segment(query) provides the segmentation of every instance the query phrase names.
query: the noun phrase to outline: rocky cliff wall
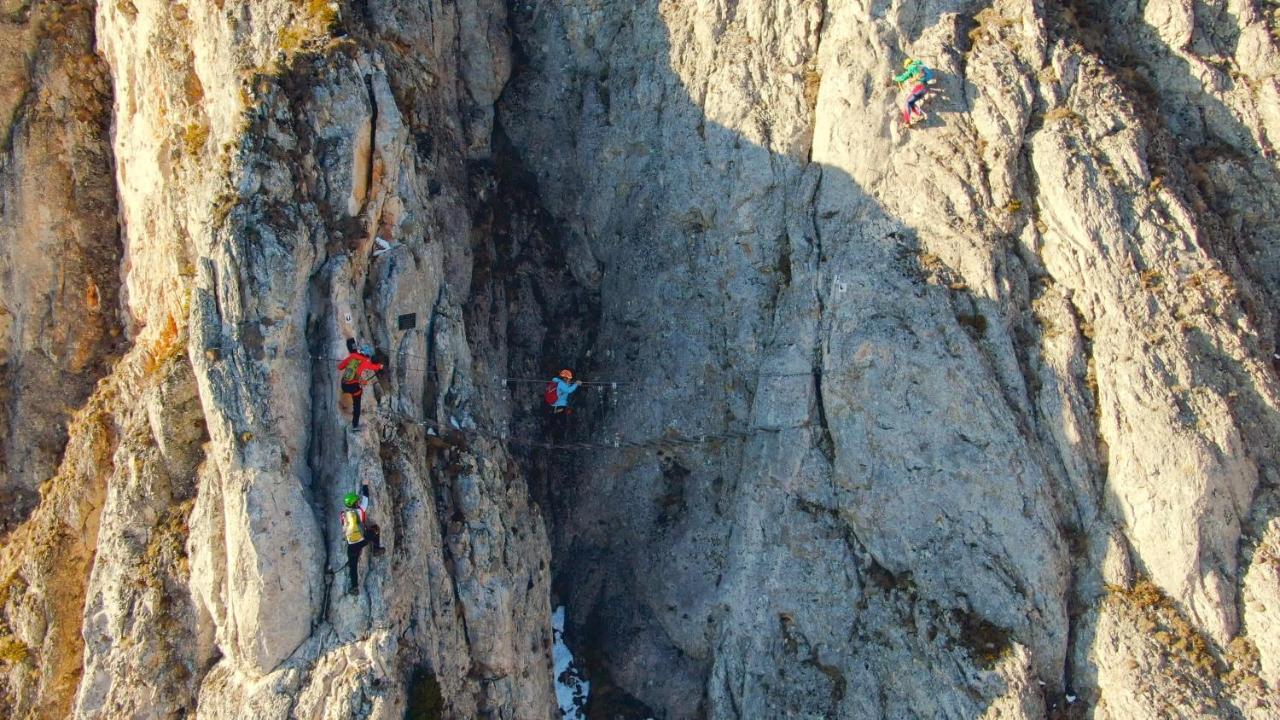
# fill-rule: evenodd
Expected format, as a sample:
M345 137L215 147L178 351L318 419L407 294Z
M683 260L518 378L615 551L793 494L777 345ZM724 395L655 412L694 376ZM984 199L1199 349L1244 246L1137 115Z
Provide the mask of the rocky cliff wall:
M1276 576L1268 539L1274 511L1275 399L1273 295L1275 168L1267 133L1275 118L1275 46L1266 18L1248 3L644 3L566 3L512 14L528 67L515 75L500 112L577 247L568 264L601 294L600 340L591 357L595 374L639 381L594 428L597 438L738 432L745 440L637 458L587 456L558 479L573 493L572 513L554 513L553 556L580 641L600 645L599 664L623 694L668 717L773 717L786 710L819 717L1035 717L1088 707L1095 717L1152 717L1171 710L1263 717L1275 700L1256 677L1276 663L1267 591ZM929 119L908 133L894 117L895 93L885 82L913 54L940 71Z
M93 446L100 468L87 478L89 429L73 429L70 449L35 515L6 541L5 710L14 717L339 717L396 717L431 706L454 717L547 717L552 712L547 548L541 518L500 444L457 434L496 410L476 389L482 372L501 376L506 358L502 322L470 330L463 308L488 285L472 283L473 220L491 212L476 191L492 181L488 150L494 101L507 75L502 8L433 3L112 3L96 8L96 40L115 87L112 144L122 235L122 324L131 346L91 401L106 428ZM362 562L361 593L346 595L345 545L336 525L341 495L367 481L388 553ZM370 340L389 361L389 371L366 394L360 431L339 408L334 369L349 337ZM77 537L74 549L26 537ZM374 258L375 236L394 243L395 251Z
M71 414L81 406L120 348L120 259L110 131L111 80L102 59L94 53L93 4L86 2L40 3L9 1L0 4L0 137L4 150L0 157L0 366L6 379L0 393L0 528L9 528L34 508L38 484L52 476L62 455Z
M9 717L552 718L551 601L568 606L567 636L593 683L588 715L602 718L1271 717L1280 698L1280 520L1276 520L1276 168L1269 137L1280 117L1274 18L1250 2L658 2L239 1L4 2L1 115L9 140L0 162L6 441L0 482L12 524L0 553L0 706ZM336 520L341 495L365 481L389 552L362 560L360 593L345 595L345 551ZM361 431L338 400L334 370L349 337L369 340L389 367L364 395ZM907 131L898 120L890 77L911 54L939 71L928 119ZM537 384L510 383L564 366L589 379L568 422L546 424ZM33 366L63 380L31 382Z

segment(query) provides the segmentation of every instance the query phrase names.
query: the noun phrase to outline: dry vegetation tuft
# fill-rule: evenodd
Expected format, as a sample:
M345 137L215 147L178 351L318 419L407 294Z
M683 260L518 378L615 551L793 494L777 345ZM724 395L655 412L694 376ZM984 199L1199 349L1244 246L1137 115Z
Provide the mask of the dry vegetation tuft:
M975 27L967 34L972 47L975 47L985 42L998 39L1000 29L1013 26L1015 21L1005 17L993 7L988 7L974 15Z
M327 39L335 29L339 18L338 5L330 0L307 0L291 23L279 31L278 40L280 48L288 57L305 49L316 39Z
M210 133L208 126L200 122L193 122L186 125L183 132L183 147L188 155L195 155L200 153L204 148Z
M1217 675L1220 668L1208 641L1155 584L1148 580L1142 580L1129 589L1110 587L1110 598L1132 612L1141 631L1158 645L1165 656L1180 659L1209 675Z
M185 344L182 340L182 333L173 315L167 315L166 321L157 338L147 350L143 362L143 369L144 375L150 375L167 362L182 353L185 349Z
M11 635L7 635L0 636L0 664L7 665L14 665L24 662L28 657L30 652L28 646L20 640Z
M1051 109L1044 114L1044 120L1046 124L1050 123L1063 121L1080 122L1082 119L1080 115L1069 108L1065 106L1058 106Z
M808 108L812 111L816 106L817 100L822 77L815 64L812 62L805 66L803 74L803 85L805 101Z

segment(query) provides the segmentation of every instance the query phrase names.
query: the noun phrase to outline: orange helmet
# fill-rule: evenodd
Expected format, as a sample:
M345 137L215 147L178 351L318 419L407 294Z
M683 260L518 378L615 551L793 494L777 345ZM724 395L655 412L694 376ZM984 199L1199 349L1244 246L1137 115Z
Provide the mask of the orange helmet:
M558 376L565 380L572 380L573 374L571 370L567 369L564 369L559 372Z

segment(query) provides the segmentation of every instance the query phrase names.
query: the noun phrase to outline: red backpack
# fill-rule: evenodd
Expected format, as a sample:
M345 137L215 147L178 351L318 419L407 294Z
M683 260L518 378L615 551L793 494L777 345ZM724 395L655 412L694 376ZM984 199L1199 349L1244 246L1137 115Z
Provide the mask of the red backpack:
M558 394L557 383L553 380L548 382L544 389L544 400L547 405L554 405L558 400Z

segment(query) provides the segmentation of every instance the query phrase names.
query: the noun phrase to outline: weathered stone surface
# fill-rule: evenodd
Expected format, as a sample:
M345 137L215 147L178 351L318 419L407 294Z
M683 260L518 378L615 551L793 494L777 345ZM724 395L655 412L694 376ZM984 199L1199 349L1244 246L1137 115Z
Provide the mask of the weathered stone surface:
M103 517L101 531L84 536L80 560L58 569L41 547L7 546L24 585L4 614L30 657L12 666L5 699L15 717L115 716L402 717L410 695L430 677L451 717L544 718L552 714L548 548L540 517L500 444L443 442L432 428L494 414L495 397L475 398L473 362L503 362L491 327L467 328L461 311L471 292L471 183L485 183L484 170L463 164L486 153L494 101L510 67L502 13L485 4L385 3L361 12L325 3L252 2L235 9L141 1L100 6L96 39L116 84L114 155L124 231L124 322L134 347L110 375L121 401L115 469L72 509ZM340 496L365 481L390 552L361 560L361 594L346 596L345 545L336 525ZM388 359L389 369L366 394L360 432L338 409L335 366L349 337L370 339ZM42 602L60 624L45 647L31 619ZM393 9L420 19L411 32L382 30L380 17ZM49 500L21 533L72 512ZM424 74L414 49L431 51L437 76ZM395 243L396 251L373 258L375 235ZM473 31L502 42L497 49L471 43ZM404 312L422 318L412 330L397 325ZM54 481L59 492L74 493L75 478Z
M592 718L1272 717L1280 699L1276 333L1280 194L1270 137L1280 129L1276 18L1249 3L791 0L501 3L490 0L111 2L89 4L0 0L0 198L0 362L6 371L0 489L16 524L0 550L0 710L13 717L402 718L409 708L450 718L553 718L550 599L568 607L567 637L592 683ZM367 482L387 553L362 555L360 593L348 596L339 498ZM388 367L364 393L361 430L337 393L335 367L351 338L372 343ZM928 120L904 129L890 78L913 55L938 71ZM566 365L590 381L563 422L545 422L538 377ZM46 364L59 378L25 381Z
M1136 3L1074 3L1068 10L1031 3L709 3L652 2L626 6L571 2L516 14L516 35L529 60L502 101L500 118L540 180L550 209L586 247L577 277L599 288L603 308L588 365L593 375L649 381L593 422L596 438L745 430L747 440L622 463L596 453L557 478L573 490L572 514L558 515L552 545L579 643L598 645L611 681L660 714L766 718L786 708L823 716L903 717L876 699L910 673L941 674L954 662L936 648L895 647L859 665L850 639L881 621L859 607L870 569L909 581L936 626L958 612L962 637L989 626L1029 659L1030 682L1007 681L1049 708L1071 695L1124 696L1122 655L1100 639L1135 632L1067 611L1100 603L1108 584L1149 578L1225 667L1241 665L1224 653L1241 628L1235 607L1245 573L1237 547L1264 527L1277 418L1270 289L1275 231L1267 212L1246 212L1274 204L1274 169L1265 132L1276 64L1252 8L1143 17ZM931 118L907 133L896 120L887 79L911 53L939 70ZM786 628L800 628L826 675L788 671ZM923 716L971 717L1007 706L978 684L972 679L933 686L972 688L983 706L919 712ZM1188 696L1248 708L1247 694L1213 683L1183 687ZM1249 61L1225 71L1208 61L1238 36ZM822 710L837 674L850 683L848 707ZM1111 699L1122 717L1157 717L1160 706ZM1153 698L1183 676L1153 680Z
M8 1L0 4L0 232L0 374L0 508L0 529L9 528L35 506L37 485L54 474L62 455L70 414L86 400L116 347L120 327L118 289L120 285L115 193L109 137L111 84L103 61L94 54L93 2L33 3Z

